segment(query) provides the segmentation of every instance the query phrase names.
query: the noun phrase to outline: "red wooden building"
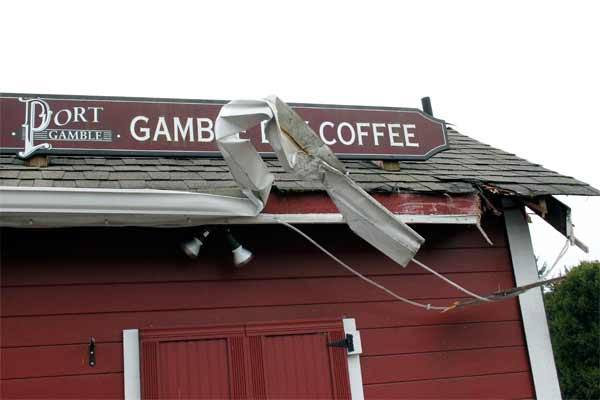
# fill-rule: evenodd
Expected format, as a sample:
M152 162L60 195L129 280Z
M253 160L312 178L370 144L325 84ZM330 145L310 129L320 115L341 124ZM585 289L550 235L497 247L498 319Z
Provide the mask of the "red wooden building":
M402 303L346 271L297 233L277 223L274 217L294 224L329 251L367 277L412 300L425 304L449 306L466 295L412 263L404 269L349 231L331 200L320 189L285 172L276 161L267 161L276 183L266 208L257 217L215 218L208 223L196 214L195 193L240 196L224 161L219 158L52 154L24 162L11 153L0 156L1 266L1 398L466 398L560 398L540 288L510 300L436 313ZM373 162L369 160L344 161L351 177L426 240L417 257L457 283L481 295L537 281L537 271L523 206L527 205L545 214L550 222L570 235L568 210L550 196L556 194L599 195L595 188L449 130L449 148L426 160ZM244 247L253 251L254 259L240 269L233 266L225 232L226 227ZM213 228L195 261L180 252L180 244L209 225ZM181 201L182 192L193 197Z

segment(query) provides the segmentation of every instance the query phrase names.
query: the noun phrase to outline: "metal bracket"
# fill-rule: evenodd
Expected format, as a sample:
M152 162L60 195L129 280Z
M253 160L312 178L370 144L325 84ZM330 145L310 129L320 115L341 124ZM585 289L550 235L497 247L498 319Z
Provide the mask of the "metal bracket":
M93 368L96 364L96 348L95 341L94 337L90 337L90 341L88 345L88 365Z
M545 196L536 198L532 201L526 201L523 203L527 206L569 240L571 245L575 245L583 251L587 253L589 249L585 244L575 237L571 215L571 211L570 207L560 201L553 196Z
M333 347L346 348L349 352L353 352L354 350L354 346L353 335L351 334L346 334L346 338L338 341L328 343L328 347Z

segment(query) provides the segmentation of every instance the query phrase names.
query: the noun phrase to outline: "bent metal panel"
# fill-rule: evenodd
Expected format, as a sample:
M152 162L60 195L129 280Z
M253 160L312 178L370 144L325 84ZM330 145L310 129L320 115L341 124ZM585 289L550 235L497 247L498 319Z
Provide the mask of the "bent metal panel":
M0 150L4 153L23 152L26 139L30 140L29 146L38 146L39 153L121 155L142 156L146 155L177 156L215 156L220 155L214 139L214 122L225 101L95 97L22 94L0 94ZM446 126L444 121L432 117L417 109L305 104L292 104L293 108L341 159L365 158L374 159L422 160L448 148ZM240 134L249 139L263 156L273 156L263 125Z

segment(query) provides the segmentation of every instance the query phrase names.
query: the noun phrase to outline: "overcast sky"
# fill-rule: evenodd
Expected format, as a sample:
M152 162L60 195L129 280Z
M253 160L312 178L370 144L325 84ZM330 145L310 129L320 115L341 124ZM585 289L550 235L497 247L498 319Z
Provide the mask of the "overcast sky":
M595 2L484 2L300 1L296 2L224 1L195 2L105 1L100 2L28 1L1 2L0 8L1 22L0 92L12 92L218 99L253 98L276 94L288 102L301 102L420 107L420 97L431 96L435 115L455 124L462 133L600 188L598 107L600 90L599 9ZM600 258L598 234L600 198L560 198L572 207L577 236L592 249L589 255L572 247L559 265ZM544 261L552 262L565 240L544 222L534 222L532 232L536 254Z

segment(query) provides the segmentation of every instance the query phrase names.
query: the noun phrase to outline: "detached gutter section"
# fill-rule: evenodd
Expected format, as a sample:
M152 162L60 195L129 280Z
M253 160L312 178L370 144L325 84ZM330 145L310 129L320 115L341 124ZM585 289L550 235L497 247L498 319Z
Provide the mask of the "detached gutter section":
M270 144L284 169L302 179L317 182L323 186L351 229L359 236L400 265L406 266L417 252L424 241L421 236L401 221L396 220L393 214L374 199L348 176L344 166L301 117L286 104L276 97L270 97L263 100L235 100L223 106L215 122L215 137L219 148L234 178L244 193L257 207L257 215L265 206L274 178L249 139L241 139L238 134L266 121L265 130Z

